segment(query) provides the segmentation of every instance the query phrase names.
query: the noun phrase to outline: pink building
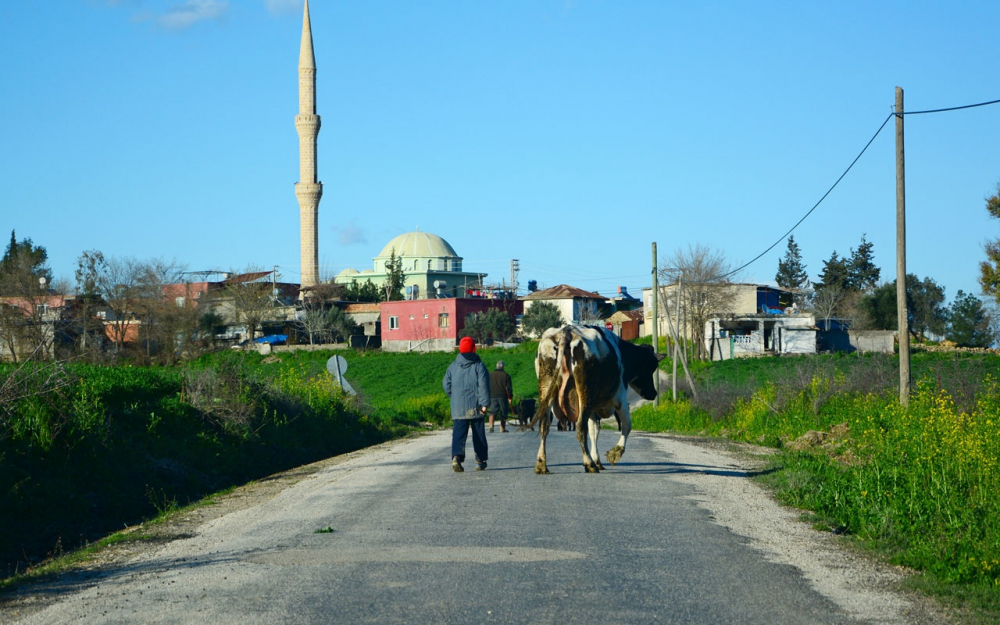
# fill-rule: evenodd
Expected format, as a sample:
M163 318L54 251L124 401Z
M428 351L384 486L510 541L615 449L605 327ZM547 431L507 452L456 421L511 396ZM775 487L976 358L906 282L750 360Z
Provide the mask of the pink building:
M523 302L514 299L443 298L387 302L381 303L381 323L382 349L386 351L450 351L456 348L459 335L464 328L468 315L498 308L506 312L514 319L523 312Z

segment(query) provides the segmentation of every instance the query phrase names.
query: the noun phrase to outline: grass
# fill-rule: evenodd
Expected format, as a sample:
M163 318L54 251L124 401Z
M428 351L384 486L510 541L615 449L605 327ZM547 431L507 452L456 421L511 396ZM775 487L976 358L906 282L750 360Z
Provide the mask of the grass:
M738 361L703 371L704 388L715 390L716 398L694 402L687 400L638 409L633 416L637 429L715 435L771 446L785 451L762 478L784 503L814 512L818 524L835 529L894 563L920 570L920 586L994 618L1000 614L1000 470L1000 383L996 376L1000 359L993 355L943 357L939 353L915 356L913 369L919 377L906 409L899 404L893 359L880 356ZM794 441L810 430L826 433L823 444L800 447Z
M448 404L440 382L455 353L300 352L268 358L236 352L213 354L178 368L96 367L0 368L0 510L0 544L10 576L0 587L22 578L23 570L44 571L116 542L142 540L144 532L113 533L115 529L145 519L162 519L209 494L278 471L423 429L448 425ZM720 436L781 449L775 466L761 476L783 502L811 511L817 526L836 530L888 560L922 572L913 585L991 620L1000 613L1000 472L1000 356L969 355L914 352L912 367L917 381L908 409L897 402L898 370L893 356L855 355L739 360L693 366L700 399L643 407L632 413L636 429ZM478 352L490 370L502 359L513 379L515 399L537 396L533 343L507 350L483 348ZM344 356L357 397L345 397L326 372L326 360L335 353ZM794 450L796 440L811 429L827 434L823 444ZM86 549L45 564L41 562L77 547Z

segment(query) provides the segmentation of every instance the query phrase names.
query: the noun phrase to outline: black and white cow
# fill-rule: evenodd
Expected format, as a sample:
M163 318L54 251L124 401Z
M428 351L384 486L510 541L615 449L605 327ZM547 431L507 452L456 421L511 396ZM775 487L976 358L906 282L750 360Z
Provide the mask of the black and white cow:
M539 404L531 425L538 423L541 439L535 470L537 474L549 473L546 463L546 439L549 428L549 418L544 418L550 411L558 420L577 423L577 436L583 451L583 462L586 472L598 472L602 469L597 444L601 420L617 413L621 422L621 435L617 445L607 452L607 460L613 465L622 457L631 428L627 391L630 386L644 399L651 400L657 396L653 374L663 356L655 354L651 346L638 346L621 340L613 333L603 328L579 325L568 325L547 330L540 339L535 364L539 385Z

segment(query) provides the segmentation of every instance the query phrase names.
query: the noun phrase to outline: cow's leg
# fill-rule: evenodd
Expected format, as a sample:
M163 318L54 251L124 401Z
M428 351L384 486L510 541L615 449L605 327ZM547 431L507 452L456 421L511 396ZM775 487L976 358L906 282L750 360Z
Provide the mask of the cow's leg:
M587 426L589 441L589 449L591 458L598 470L605 470L600 460L600 456L597 443L599 435L601 422L599 416L588 420Z
M594 461L592 456L596 453L594 445L594 441L593 437L589 437L589 431L594 420L589 414L580 417L577 424L577 438L581 445L583 456L583 462L584 468L587 473L596 473L600 471L599 467ZM591 446L588 450L588 442Z
M536 461L535 474L549 474L546 461L546 438L549 431L550 421L548 410L542 416L538 421L540 438L540 446Z
M621 424L621 433L618 444L607 452L607 458L611 464L616 464L622 457L625 451L627 439L632 427L629 408L626 402L617 412L620 416Z

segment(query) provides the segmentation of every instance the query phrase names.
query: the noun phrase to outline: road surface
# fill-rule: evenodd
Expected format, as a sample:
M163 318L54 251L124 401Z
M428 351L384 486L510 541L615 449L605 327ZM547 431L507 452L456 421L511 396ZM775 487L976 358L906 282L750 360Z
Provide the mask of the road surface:
M575 433L553 432L549 439L549 475L534 475L537 433L515 431L489 435L489 469L474 472L471 445L465 474L453 473L448 452L450 432L443 431L366 450L325 465L296 483L187 528L183 538L141 549L128 559L107 563L97 571L30 589L2 615L19 623L375 623L382 625L397 623L728 623L751 624L944 623L926 601L895 590L903 572L871 563L844 550L834 539L797 520L797 512L778 507L746 475L759 460L667 436L634 433L622 462L597 475L584 473ZM617 439L617 432L603 431L600 447L605 452Z

